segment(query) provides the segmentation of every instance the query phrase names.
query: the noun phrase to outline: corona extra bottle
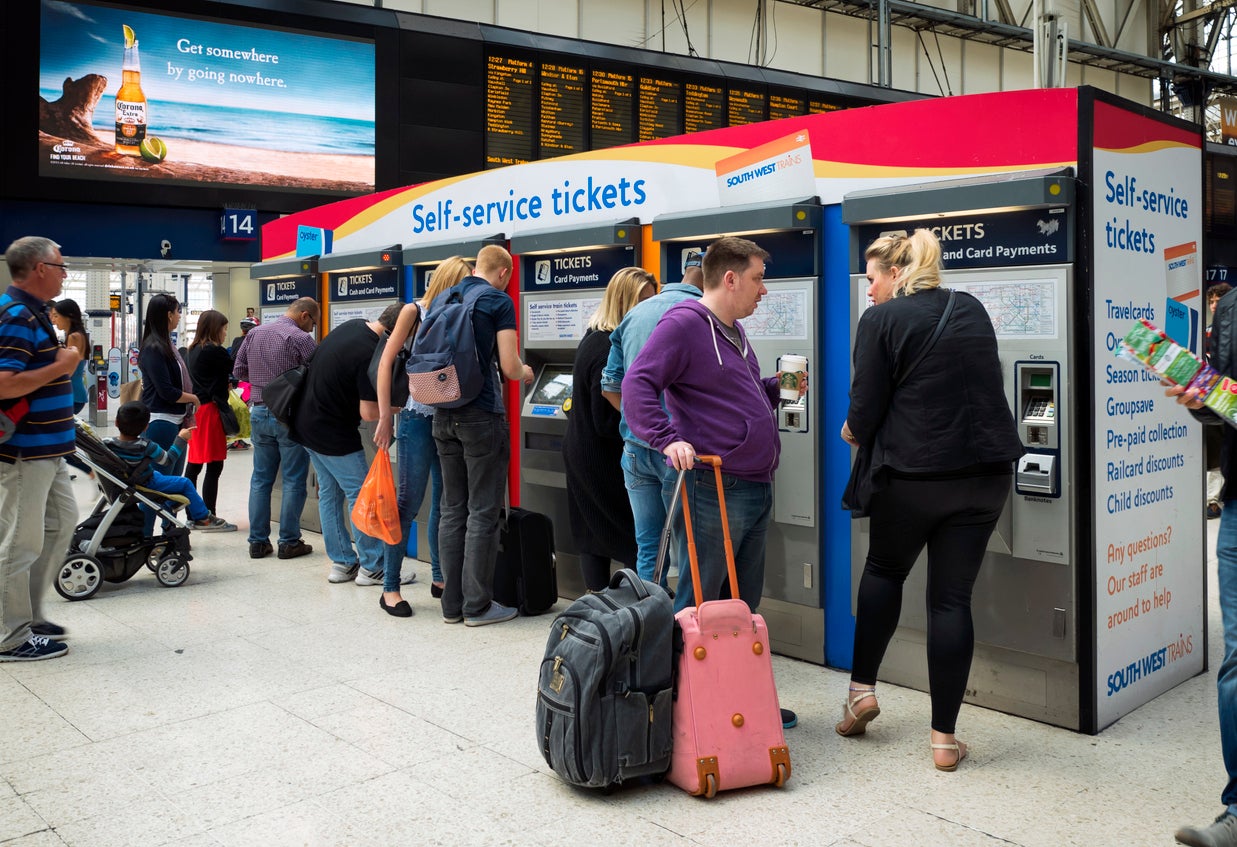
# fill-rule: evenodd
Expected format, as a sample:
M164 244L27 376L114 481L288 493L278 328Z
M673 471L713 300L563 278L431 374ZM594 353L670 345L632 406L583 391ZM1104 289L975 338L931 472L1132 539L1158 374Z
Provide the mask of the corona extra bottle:
M115 153L132 156L140 156L139 146L146 136L147 122L147 100L142 90L140 80L141 74L137 40L133 31L128 25L123 25L125 45L122 72L122 83L115 99L115 130L116 134Z

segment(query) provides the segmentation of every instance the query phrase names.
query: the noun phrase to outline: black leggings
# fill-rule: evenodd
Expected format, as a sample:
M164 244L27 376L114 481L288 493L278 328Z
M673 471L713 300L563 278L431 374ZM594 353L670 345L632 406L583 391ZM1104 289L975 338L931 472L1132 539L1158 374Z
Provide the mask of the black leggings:
M218 484L223 468L224 460L206 463L206 473L201 488L201 496L206 506L212 515L216 515ZM198 475L203 466L203 464L187 463L184 476L196 487Z
M952 735L964 694L973 654L974 636L971 612L971 595L990 537L1010 491L1010 475L939 480L894 479L872 498L869 550L858 593L852 681L874 686L882 659L900 618L903 584L920 552L927 546L927 653L933 730Z
M591 591L599 591L608 587L611 575L611 558L589 553L579 553L581 571L586 588Z

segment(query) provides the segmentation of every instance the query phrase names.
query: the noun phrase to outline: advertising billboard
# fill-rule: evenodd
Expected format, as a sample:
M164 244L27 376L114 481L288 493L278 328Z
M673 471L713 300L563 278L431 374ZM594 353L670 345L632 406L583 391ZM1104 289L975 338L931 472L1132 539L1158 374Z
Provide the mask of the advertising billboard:
M39 175L82 179L139 180L320 192L367 193L375 186L375 48L372 42L208 21L60 0L41 5L39 76Z

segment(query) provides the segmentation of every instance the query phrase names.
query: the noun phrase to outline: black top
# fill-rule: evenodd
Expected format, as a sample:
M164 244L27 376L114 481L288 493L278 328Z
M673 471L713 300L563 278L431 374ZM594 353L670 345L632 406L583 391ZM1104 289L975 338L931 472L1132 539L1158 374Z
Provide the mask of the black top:
M601 395L601 375L610 351L610 333L590 330L577 348L573 376L572 405L562 449L567 479L567 495L572 536L579 551L610 558L634 567L636 552L634 522L621 467L623 440L619 432L620 413Z
M1208 340L1208 362L1219 373L1226 376L1237 376L1237 288L1224 295L1217 304ZM1209 409L1204 408L1191 413L1198 419L1207 424L1218 426L1223 429L1220 462L1220 469L1225 481L1220 498L1226 503L1237 496L1237 428L1224 424L1221 418Z
M204 402L209 401L226 404L228 400L229 384L232 368L232 359L227 350L220 345L208 343L189 349L186 360L194 393Z
M358 427L361 421L359 406L360 400L377 401L376 391L368 375L368 367L379 338L363 319L352 319L333 328L320 343L309 365L305 386L294 414L293 440L323 455L346 455L363 450Z
M153 413L162 413L178 415L186 414L189 408L187 404L178 402L183 392L183 381L178 360L166 356L158 347L148 344L139 350L139 365L142 381L140 400Z
M959 291L952 314L934 348L895 391L896 377L918 358L936 328L949 294L938 287L866 309L856 329L853 378L847 422L858 443L871 447L873 472L884 468L901 475L933 475L974 468L982 472L992 470L991 465L1012 462L1024 453L1005 392L995 333L985 307L971 295Z

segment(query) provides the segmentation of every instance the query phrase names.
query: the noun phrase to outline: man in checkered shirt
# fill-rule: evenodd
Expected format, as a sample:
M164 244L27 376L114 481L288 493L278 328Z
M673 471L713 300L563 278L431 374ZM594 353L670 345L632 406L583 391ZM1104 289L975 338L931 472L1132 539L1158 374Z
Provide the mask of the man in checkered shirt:
M312 547L302 540L300 532L301 513L307 496L306 485L310 457L305 448L291 439L287 427L277 421L262 401L262 390L274 377L308 360L316 348L312 332L320 317L319 305L313 298L303 297L294 301L281 317L257 326L246 334L236 355L233 370L234 378L251 383L251 437L253 448L253 464L249 500L249 551L251 558L262 558L274 551L270 542L271 494L276 476L282 468L282 493L277 556L283 560L311 553Z

